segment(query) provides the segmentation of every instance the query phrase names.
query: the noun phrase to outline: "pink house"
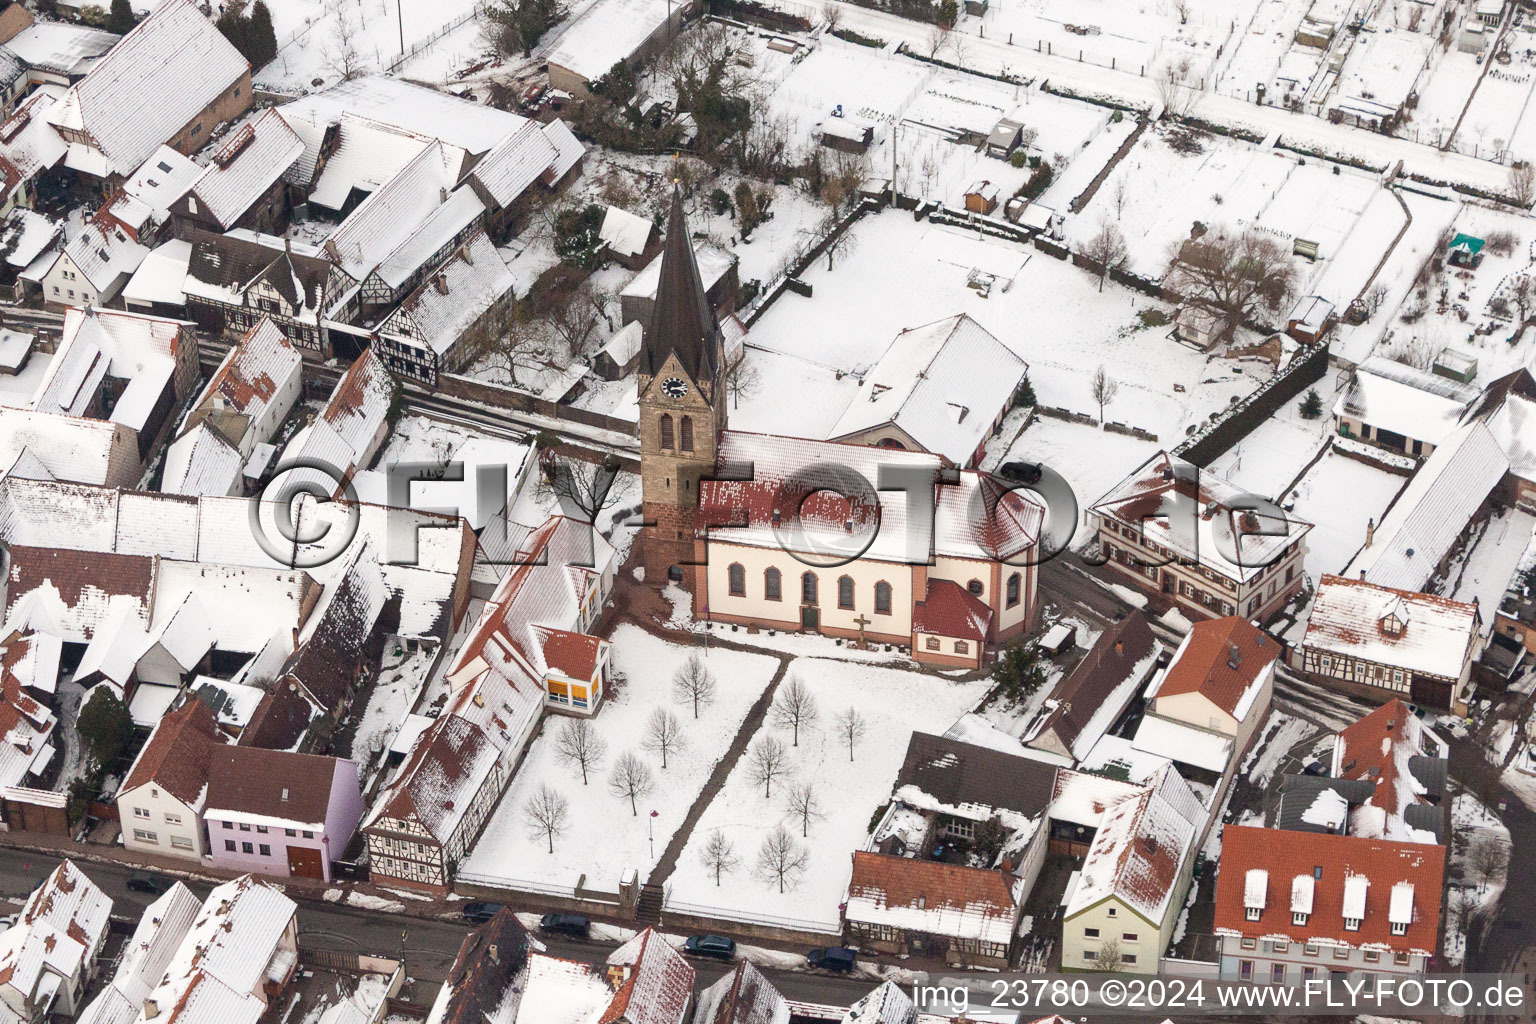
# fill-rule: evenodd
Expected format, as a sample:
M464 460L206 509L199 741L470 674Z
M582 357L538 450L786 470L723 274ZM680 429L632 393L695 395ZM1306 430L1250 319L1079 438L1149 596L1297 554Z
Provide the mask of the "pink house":
M274 876L296 876L332 880L332 859L343 856L364 811L357 764L351 760L249 747L218 745L210 752L204 820L207 831L209 862L219 867Z

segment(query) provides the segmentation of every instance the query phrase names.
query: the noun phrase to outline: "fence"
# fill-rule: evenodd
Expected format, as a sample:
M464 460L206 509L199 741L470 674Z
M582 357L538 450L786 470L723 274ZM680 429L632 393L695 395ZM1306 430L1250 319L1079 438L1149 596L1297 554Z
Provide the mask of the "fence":
M489 5L482 0L464 14L440 27L428 36L415 42L404 52L385 65L385 73L392 72L419 53L429 48L444 36L479 16Z
M885 201L865 198L848 214L840 220L823 222L824 228L818 235L808 240L795 251L741 313L742 322L750 329L783 292L791 279L797 278L821 255L861 218L867 214L883 208ZM627 428L633 432L633 424Z
M1233 404L1226 412L1177 446L1172 452L1199 467L1206 467L1302 391L1322 378L1328 366L1328 344L1323 341L1298 354L1291 363L1245 399Z
M707 921L726 921L756 929L773 929L804 934L824 936L841 936L842 930L841 923L737 911L713 906L693 904L668 899L664 905L664 914L670 927L676 924L674 917L680 916Z

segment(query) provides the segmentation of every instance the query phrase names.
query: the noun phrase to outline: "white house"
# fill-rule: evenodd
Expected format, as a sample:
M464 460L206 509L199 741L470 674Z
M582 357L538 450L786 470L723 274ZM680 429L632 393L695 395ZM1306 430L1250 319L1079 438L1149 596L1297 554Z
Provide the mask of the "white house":
M0 1003L9 1021L40 1022L54 1015L69 1016L81 1010L83 995L92 978L107 935L113 901L67 858L33 890L13 925L0 934Z
M211 745L223 741L206 704L193 700L161 719L130 769L116 799L124 844L127 850L199 861L207 852L207 838L200 818L204 809Z

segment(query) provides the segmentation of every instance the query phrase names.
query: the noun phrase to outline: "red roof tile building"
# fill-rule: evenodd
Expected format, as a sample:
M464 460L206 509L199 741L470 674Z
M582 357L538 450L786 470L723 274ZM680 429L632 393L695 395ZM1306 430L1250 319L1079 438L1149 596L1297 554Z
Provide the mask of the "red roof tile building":
M941 958L953 966L1006 967L1022 906L1006 872L857 850L853 855L853 870L843 917L848 942L879 952Z
M1214 928L1220 940L1221 975L1235 979L1280 983L1330 980L1354 973L1413 975L1424 973L1437 949L1446 851L1441 846L1341 835L1228 825L1224 830L1216 893Z

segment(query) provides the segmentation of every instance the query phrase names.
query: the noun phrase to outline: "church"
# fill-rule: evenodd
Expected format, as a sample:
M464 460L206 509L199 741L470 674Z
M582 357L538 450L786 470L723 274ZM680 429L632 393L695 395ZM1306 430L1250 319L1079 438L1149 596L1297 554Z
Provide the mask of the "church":
M644 526L640 553L647 581L675 583L691 593L694 618L910 647L915 660L946 666L979 669L987 648L1025 632L1037 618L1038 547L1046 510L1033 494L1011 490L983 472L954 469L937 453L728 430L725 357L721 328L703 286L678 196L673 198L654 308L642 343L637 372Z

